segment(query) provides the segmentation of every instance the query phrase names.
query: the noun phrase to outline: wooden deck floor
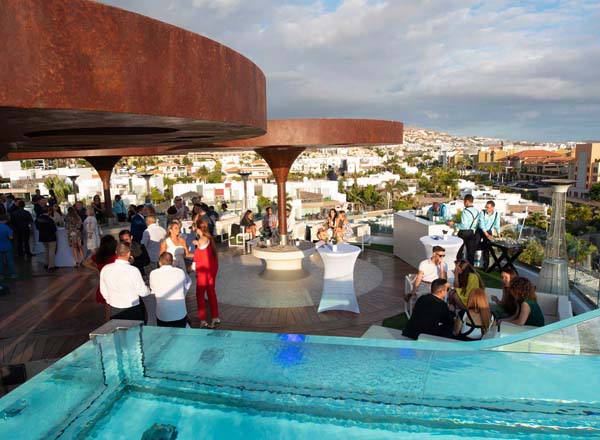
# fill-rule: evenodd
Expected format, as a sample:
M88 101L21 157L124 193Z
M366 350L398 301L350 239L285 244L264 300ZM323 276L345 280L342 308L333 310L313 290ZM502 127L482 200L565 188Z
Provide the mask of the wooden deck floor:
M48 274L37 260L17 259L16 264L23 278L8 282L10 294L0 296L0 365L20 364L38 360L60 358L88 340L88 334L104 323L104 308L95 303L94 295L97 284L97 273L88 270L64 268ZM221 329L348 336L359 337L372 324L381 322L384 318L398 314L403 310L403 276L414 270L407 264L388 254L367 250L361 257L378 266L383 271L383 281L376 289L359 297L360 315L337 311L317 313L317 306L289 308L257 308L220 305ZM194 326L198 326L195 295L188 295L189 315ZM221 252L239 252L222 247Z

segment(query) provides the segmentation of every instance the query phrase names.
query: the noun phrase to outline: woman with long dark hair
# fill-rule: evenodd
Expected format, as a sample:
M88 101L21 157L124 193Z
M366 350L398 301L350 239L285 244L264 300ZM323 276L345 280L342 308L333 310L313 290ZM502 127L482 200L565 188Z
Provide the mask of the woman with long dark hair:
M514 318L518 310L518 305L516 300L510 292L510 285L512 281L518 277L518 276L515 270L511 268L505 268L501 271L502 291L502 297L500 300L497 296L493 295L491 297L493 304L490 305L491 311L496 319L507 319Z
M240 222L240 226L244 226L245 228L245 233L251 233L252 239L256 238L257 229L256 225L254 221L254 216L252 210L247 210L244 214Z
M449 305L454 305L455 309L465 310L467 305L468 297L472 290L476 288L484 289L485 287L483 281L477 272L467 260L458 260L455 262L454 277L454 289L450 290L448 294L448 301Z
M209 231L208 223L201 219L197 219L195 228L198 239L193 243L197 246L194 255L194 261L196 273L196 295L198 307L198 317L202 328L213 328L220 323L217 298L215 287L218 268L218 259L215 241ZM208 296L211 318L211 323L207 323L206 296Z
M335 231L338 227L339 222L338 213L334 208L331 208L326 219L324 221L322 225L319 229L317 233L317 239L325 241L333 237Z

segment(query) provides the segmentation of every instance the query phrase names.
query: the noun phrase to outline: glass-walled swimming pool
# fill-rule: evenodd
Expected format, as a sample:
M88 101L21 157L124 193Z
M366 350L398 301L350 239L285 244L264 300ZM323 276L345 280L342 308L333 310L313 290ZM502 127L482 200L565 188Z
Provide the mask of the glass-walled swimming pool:
M600 311L592 312L532 332L474 343L435 343L274 334L140 327L95 338L0 400L0 439L140 439L153 434L153 438L202 439L219 438L361 438L600 438L600 350L598 346ZM577 332L578 355L558 354L553 341L560 339L562 354L567 344L573 344L572 331Z

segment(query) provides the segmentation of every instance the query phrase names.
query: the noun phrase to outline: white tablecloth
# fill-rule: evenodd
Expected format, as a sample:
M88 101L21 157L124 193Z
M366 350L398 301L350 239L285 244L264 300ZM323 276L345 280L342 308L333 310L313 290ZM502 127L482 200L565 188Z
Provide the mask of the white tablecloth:
M323 260L324 268L324 282L322 295L318 310L320 312L331 310L342 310L360 313L355 293L353 276L355 263L362 249L358 247L343 243L336 246L338 250L334 253L330 245L322 246L317 250Z
M419 238L425 249L425 258L430 258L432 254L432 250L433 246L440 246L444 248L446 256L445 261L448 267L448 281L452 283L454 280L454 262L457 258L457 254L463 243L462 239L456 236L447 236L445 241L443 240L441 235L435 235L431 236L424 236Z
M66 228L62 227L58 227L56 232L57 240L57 246L55 260L55 266L60 267L74 267L75 263L74 261L72 248L69 245L67 233Z
M56 233L57 243L56 243L55 266L58 267L74 267L75 263L74 261L72 248L69 245L66 229L63 227L58 227ZM37 241L39 234L36 229L35 233L36 237L36 248L38 244L41 248L41 252L38 253L37 258L41 258L43 260L45 256L43 244Z

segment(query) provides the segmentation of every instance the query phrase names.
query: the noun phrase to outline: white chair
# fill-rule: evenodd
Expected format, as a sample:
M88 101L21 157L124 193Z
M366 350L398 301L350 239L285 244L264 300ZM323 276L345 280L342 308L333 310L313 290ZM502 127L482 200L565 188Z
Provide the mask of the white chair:
M245 248L246 241L252 240L252 234L245 232L245 227L235 223L230 225L228 237L228 245L231 247L240 247Z
M372 240L371 233L371 229L369 225L364 223L358 224L352 224L351 227L353 231L353 236L346 240L346 242L355 244L360 245L363 252L365 245L370 245Z
M414 284L417 274L409 274L405 276L404 294L408 294L413 290ZM416 296L411 296L409 300L404 302L405 309L405 313L409 319L417 299L418 295Z

